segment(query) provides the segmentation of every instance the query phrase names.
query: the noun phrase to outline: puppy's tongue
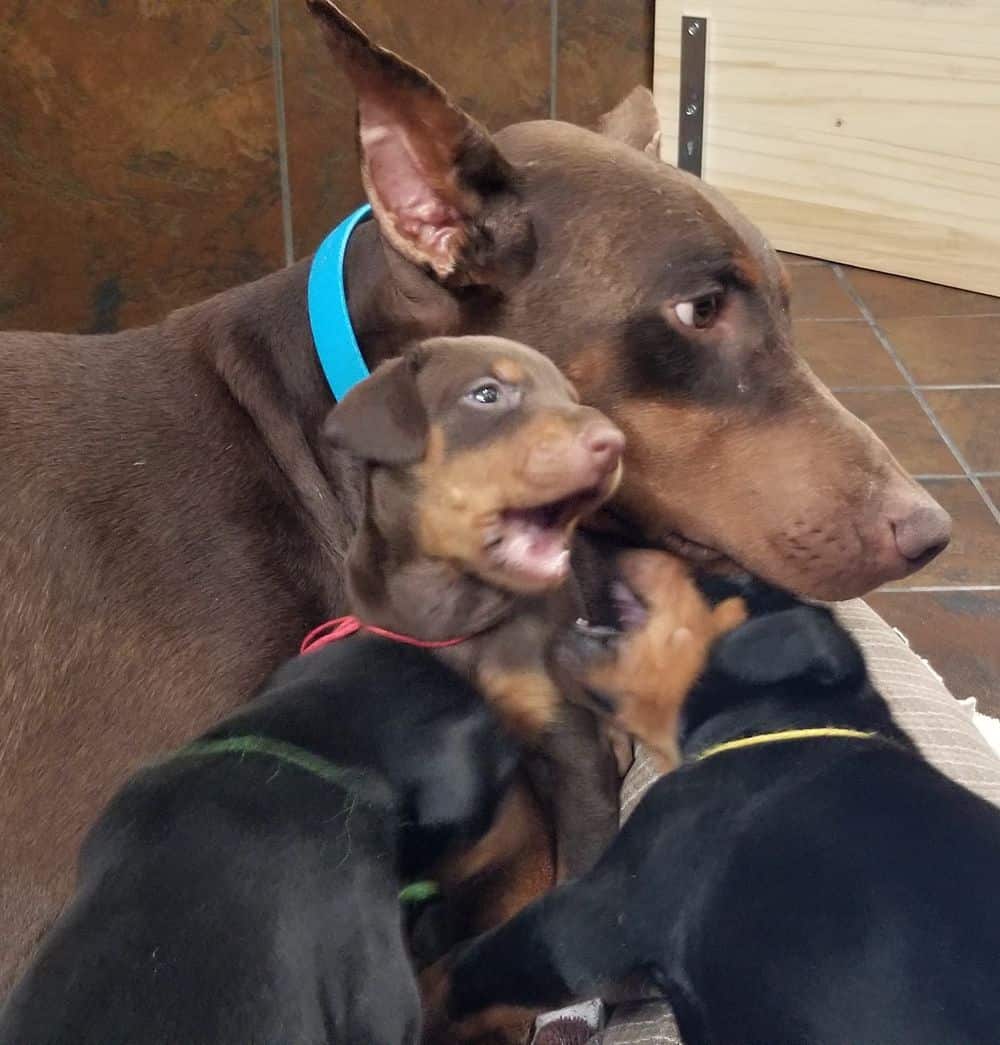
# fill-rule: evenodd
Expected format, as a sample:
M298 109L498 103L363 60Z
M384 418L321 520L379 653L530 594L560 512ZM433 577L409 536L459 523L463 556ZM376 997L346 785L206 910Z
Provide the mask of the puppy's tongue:
M500 539L493 547L493 553L500 565L542 581L558 582L568 575L570 563L570 553L565 542L565 535L560 528L549 527L532 518L517 517L507 519Z

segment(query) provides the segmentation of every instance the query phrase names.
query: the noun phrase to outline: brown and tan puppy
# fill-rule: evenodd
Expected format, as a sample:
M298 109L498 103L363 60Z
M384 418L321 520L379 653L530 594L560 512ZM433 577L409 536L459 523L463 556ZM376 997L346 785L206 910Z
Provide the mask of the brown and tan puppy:
M570 580L570 544L579 522L613 494L621 478L624 436L595 409L581 405L571 384L547 358L515 342L485 336L428 340L383 365L335 407L323 433L332 445L360 457L366 464L367 509L347 559L348 602L363 622L433 643L464 637L464 641L437 649L440 657L468 672L520 736L533 737L555 720L560 697L548 671L548 646L570 603L549 597Z
M573 797L541 793L531 769L546 736L563 728L561 696L551 673L550 648L558 629L571 617L572 602L562 590L570 578L570 543L580 519L598 508L619 486L624 439L620 431L593 408L580 405L574 388L548 359L517 343L485 336L427 340L378 368L333 410L323 432L330 445L358 456L365 465L366 510L347 559L348 603L364 624L434 646L434 654L471 680L496 707L507 724L528 746L526 761L491 832L474 849L435 872L444 887L443 936L434 940L437 949L501 923L555 883L560 811L574 808ZM573 764L550 777L554 790L573 782ZM510 1041L523 1039L527 1026L512 1028ZM592 757L589 747L575 749L577 762Z

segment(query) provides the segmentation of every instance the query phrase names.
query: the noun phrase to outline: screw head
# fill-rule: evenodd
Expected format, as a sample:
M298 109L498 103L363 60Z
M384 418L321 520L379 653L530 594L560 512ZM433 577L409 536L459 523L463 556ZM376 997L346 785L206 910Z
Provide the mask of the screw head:
M690 36L694 36L698 34L701 28L701 22L692 22L688 27L687 31Z
M690 116L688 117L695 115L699 109L695 103L688 103L685 107L685 115Z

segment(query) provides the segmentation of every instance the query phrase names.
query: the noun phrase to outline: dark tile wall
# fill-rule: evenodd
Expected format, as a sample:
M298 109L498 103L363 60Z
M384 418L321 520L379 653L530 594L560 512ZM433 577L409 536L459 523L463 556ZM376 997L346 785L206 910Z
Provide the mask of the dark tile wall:
M653 55L654 0L560 0L557 11L558 64L556 82L556 108L559 118L590 126L599 116L613 107L638 83L650 85L652 81Z
M266 0L218 0L208 3L167 0L70 0L53 4L15 0L0 26L0 326L98 331L144 322L220 288L256 277L281 264L281 222L269 7Z
M0 28L0 327L98 332L153 321L170 311L310 253L326 230L362 199L353 137L354 101L350 87L323 45L301 0L63 0L51 3L7 0ZM343 7L380 41L426 69L467 109L493 129L515 120L550 116L590 122L638 82L651 82L653 0L439 0L423 5L404 0L343 0ZM280 48L283 70L283 104L279 107L274 59ZM281 155L287 159L288 184L281 184Z

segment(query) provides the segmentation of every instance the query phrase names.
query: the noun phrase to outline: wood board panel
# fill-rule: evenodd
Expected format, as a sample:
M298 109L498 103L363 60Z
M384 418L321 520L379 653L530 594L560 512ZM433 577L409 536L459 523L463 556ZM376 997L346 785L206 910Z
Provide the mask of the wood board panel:
M657 0L654 57L654 89L663 119L663 156L675 160L682 14L708 17L708 45L703 176L733 199L781 249L992 294L1000 294L1000 3L973 0L846 0L829 6L802 0Z

